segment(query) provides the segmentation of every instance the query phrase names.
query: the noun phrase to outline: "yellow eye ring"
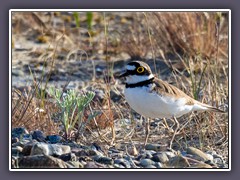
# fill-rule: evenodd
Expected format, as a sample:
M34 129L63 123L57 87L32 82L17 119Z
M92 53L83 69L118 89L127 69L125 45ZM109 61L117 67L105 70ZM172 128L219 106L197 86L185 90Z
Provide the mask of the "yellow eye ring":
M139 73L143 73L144 72L144 68L141 66L137 68L137 72Z

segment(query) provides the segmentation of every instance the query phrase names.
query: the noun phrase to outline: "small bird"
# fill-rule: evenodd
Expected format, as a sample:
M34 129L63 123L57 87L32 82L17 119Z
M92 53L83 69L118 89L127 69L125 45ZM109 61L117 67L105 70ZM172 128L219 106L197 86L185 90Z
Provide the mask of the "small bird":
M149 66L145 63L141 61L133 61L128 63L126 67L126 72L120 75L120 77L125 77L126 81L124 93L126 100L133 110L134 109L137 113L146 117L147 118L146 129L146 134L145 141L144 145L146 145L148 138L150 129L149 128L149 118L173 118L173 119L177 126L175 130L172 138L170 142L170 149L172 149L172 144L178 129L179 129L179 123L176 118L193 111L211 111L224 113L224 111L206 104L200 102L192 98L176 87L154 76Z

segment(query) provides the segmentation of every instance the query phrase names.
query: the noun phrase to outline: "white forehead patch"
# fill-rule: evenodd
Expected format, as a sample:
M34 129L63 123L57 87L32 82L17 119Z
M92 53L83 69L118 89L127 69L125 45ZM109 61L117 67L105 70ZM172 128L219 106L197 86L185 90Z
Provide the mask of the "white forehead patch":
M131 65L127 65L127 70L135 70L136 68L136 67Z

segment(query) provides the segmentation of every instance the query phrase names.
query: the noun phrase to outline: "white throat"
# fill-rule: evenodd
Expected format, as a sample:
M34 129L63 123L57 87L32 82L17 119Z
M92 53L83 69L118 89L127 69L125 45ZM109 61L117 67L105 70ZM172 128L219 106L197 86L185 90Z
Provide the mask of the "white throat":
M148 75L149 76L145 75L130 75L126 77L126 83L129 84L134 84L144 81L148 80L154 77L154 75L152 74Z

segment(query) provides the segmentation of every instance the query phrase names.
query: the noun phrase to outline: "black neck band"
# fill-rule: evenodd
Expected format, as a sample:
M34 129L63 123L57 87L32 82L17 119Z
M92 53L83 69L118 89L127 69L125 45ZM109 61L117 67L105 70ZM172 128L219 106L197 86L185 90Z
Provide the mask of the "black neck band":
M132 88L146 86L152 83L152 82L154 78L153 76L153 78L140 82L133 84L127 84L126 82L126 88Z

